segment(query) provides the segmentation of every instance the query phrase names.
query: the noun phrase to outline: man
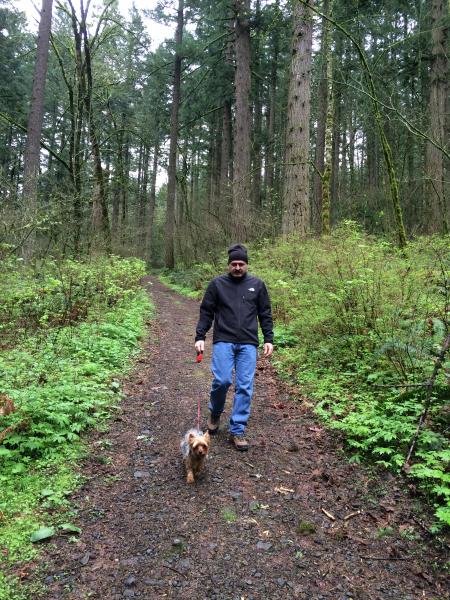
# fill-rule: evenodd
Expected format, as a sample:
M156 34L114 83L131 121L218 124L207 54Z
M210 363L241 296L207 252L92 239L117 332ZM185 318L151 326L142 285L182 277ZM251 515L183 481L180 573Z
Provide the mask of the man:
M233 368L235 372L235 395L229 425L231 441L237 450L247 451L249 445L244 435L250 413L250 409L257 358L258 336L258 319L264 336L264 356L270 356L273 351L273 326L270 301L265 284L259 279L248 273L248 259L247 250L242 244L235 244L228 249L228 273L215 278L209 283L200 307L200 315L196 330L195 347L198 353L203 353L206 334L214 321L212 361L211 366L213 377L209 404L208 431L213 435L218 432L221 415L224 409L227 391L233 381Z

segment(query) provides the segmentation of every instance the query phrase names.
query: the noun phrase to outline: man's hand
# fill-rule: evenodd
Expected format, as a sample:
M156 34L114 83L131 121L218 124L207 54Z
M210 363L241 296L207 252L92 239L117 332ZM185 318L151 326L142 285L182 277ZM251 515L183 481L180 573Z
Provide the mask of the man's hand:
M271 355L273 351L273 344L271 343L264 343L264 356L267 357L271 356Z
M204 351L205 342L202 340L198 340L200 341L195 342L195 348L198 353L203 353Z

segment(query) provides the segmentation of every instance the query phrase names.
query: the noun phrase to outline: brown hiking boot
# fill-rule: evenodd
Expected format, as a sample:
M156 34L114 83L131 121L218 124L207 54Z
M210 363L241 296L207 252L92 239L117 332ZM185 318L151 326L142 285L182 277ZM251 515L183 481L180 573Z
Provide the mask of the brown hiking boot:
M210 413L207 420L207 428L210 435L214 435L218 432L219 428L220 420L220 415L218 416L214 416Z
M243 435L235 435L231 434L230 437L230 441L238 451L248 451L249 445L247 441Z

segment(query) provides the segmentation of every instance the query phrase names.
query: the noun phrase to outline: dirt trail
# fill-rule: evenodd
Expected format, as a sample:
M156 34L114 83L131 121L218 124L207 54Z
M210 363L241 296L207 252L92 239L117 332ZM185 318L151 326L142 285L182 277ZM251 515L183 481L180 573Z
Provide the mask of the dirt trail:
M124 406L108 432L92 435L92 457L81 467L89 479L72 500L79 510L76 522L83 529L78 543L59 538L46 552L46 599L116 599L129 598L154 599L162 598L235 600L294 599L366 600L385 599L406 600L448 598L443 577L433 573L432 564L443 563L442 551L431 544L413 518L410 498L401 491L399 482L387 474L380 480L359 466L349 465L342 454L340 440L324 431L301 402L293 401L276 381L270 363L259 361L255 395L248 433L251 450L240 454L229 445L225 430L214 438L206 474L195 486L186 485L178 447L182 434L196 423L197 398L202 397L203 424L207 413L206 403L210 381L209 363L210 347L201 366L194 363L193 336L199 305L172 292L150 277L145 283L153 296L159 317L147 346L125 386Z

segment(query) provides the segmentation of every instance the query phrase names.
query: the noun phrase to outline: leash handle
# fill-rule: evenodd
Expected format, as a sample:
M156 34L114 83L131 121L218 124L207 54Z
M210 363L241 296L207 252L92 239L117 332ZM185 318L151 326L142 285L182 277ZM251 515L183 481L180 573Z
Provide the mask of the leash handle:
M197 429L200 430L201 409L201 404L200 397L198 397L197 422ZM203 352L197 351L196 364L201 363L203 358Z

